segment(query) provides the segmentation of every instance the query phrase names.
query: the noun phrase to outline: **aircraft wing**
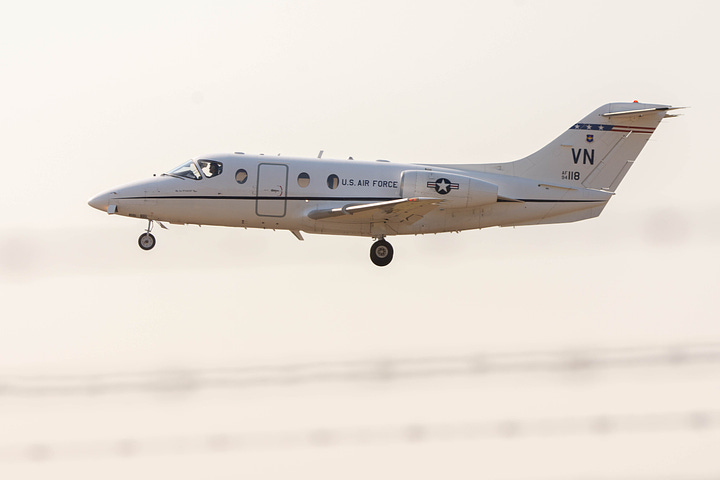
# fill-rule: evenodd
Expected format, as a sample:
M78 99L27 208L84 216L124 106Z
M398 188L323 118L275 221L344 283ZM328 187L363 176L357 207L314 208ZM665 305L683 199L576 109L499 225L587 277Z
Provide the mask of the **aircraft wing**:
M315 210L309 213L308 217L314 220L327 220L348 223L382 222L395 223L407 222L411 224L419 220L427 213L441 203L443 199L415 197L417 198L403 198L394 200L361 204L349 204L336 208Z

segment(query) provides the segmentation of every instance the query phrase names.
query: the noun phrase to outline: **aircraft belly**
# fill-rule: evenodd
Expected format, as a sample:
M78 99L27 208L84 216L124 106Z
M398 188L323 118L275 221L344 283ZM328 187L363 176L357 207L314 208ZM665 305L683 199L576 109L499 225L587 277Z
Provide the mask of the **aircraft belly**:
M284 217L257 216L256 202L250 199L210 198L199 200L195 198L174 198L170 199L128 199L118 203L119 214L139 218L144 218L172 223L272 229L301 230L308 233L360 236L403 235L438 233L501 226L528 225L542 223L555 223L559 221L574 221L597 216L607 202L502 202L480 207L460 209L436 209L410 221L390 222L379 220L362 223L356 223L309 219L307 214L318 206L310 202L287 202L287 211Z
M153 209L143 209L135 208L139 213L128 215L142 218L146 218L178 224L191 224L236 227L261 228L302 229L302 225L288 208L288 215L281 217L257 216L256 211L256 203L254 199L208 198L204 199L190 198L175 198L156 201ZM126 210L130 211L129 205Z
M527 225L543 223L553 223L550 219L588 210L599 207L602 209L607 202L602 201L596 202L534 202L499 204L493 206L493 210L481 227L494 226L506 226ZM579 216L578 220L591 217Z
M155 219L159 206L157 201L144 198L135 198L131 199L116 199L112 200L117 206L117 213L121 215L137 218L144 218Z

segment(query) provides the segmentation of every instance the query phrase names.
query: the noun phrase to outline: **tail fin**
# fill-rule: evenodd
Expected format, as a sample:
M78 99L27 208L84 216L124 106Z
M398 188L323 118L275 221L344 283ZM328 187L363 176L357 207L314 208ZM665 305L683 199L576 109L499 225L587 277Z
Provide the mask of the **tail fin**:
M664 105L633 103L610 103L599 108L574 125L549 144L535 153L520 160L506 164L500 170L510 170L512 175L551 183L603 190L614 192L662 119L666 117L668 111L676 108Z

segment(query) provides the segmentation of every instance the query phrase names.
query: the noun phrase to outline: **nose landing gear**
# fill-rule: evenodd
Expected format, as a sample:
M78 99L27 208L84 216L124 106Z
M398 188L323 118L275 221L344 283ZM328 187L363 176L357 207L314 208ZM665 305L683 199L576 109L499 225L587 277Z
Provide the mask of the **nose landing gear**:
M152 249L156 245L156 240L154 236L150 233L152 229L153 225L153 221L149 220L148 226L145 233L141 234L138 240L138 243L141 249L148 251Z
M376 265L381 267L388 265L392 261L393 255L393 248L390 243L384 240L384 237L380 237L380 239L374 243L371 247L370 254L371 261Z

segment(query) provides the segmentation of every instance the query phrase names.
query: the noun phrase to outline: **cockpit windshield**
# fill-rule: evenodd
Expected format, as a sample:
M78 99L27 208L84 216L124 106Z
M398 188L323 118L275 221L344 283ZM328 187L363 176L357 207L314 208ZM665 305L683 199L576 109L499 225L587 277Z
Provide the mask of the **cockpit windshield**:
M194 162L190 160L166 173L168 175L196 180L200 180L202 177L199 171Z

